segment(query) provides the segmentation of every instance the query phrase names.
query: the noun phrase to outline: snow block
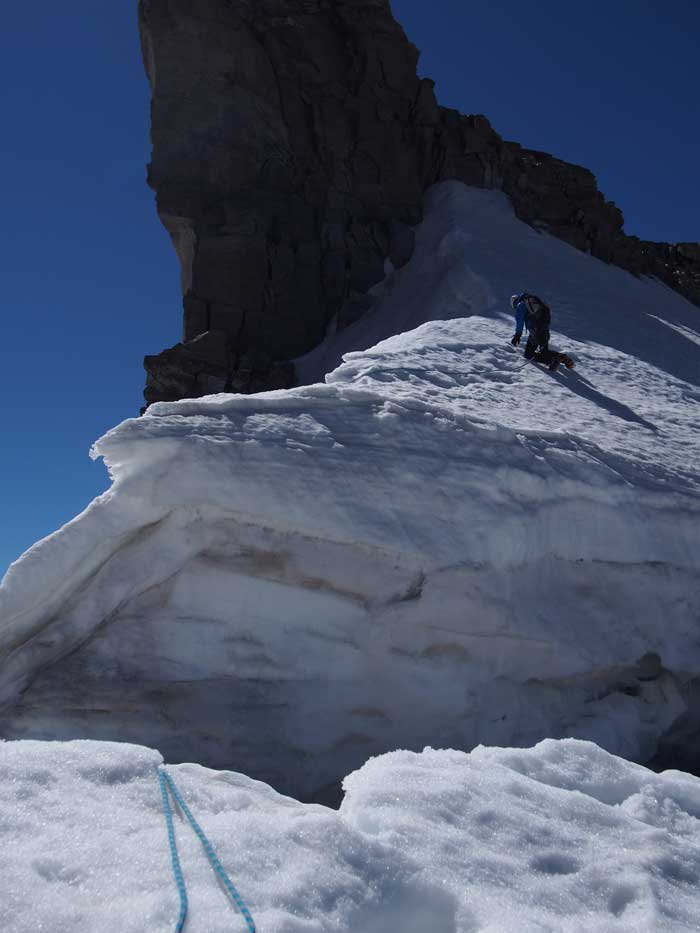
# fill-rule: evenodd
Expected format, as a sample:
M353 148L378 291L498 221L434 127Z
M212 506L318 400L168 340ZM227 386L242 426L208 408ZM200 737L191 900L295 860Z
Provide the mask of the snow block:
M450 183L433 189L410 263L389 275L376 294L376 307L299 364L310 372L330 372L324 383L252 396L223 395L151 406L143 418L125 421L95 445L114 477L112 488L65 528L33 548L11 568L0 589L0 726L5 737L118 739L156 746L168 759L238 769L304 799L331 799L341 777L375 754L433 744L469 749L480 743L526 746L547 736L592 739L616 754L646 762L683 721L686 740L698 721L691 688L700 670L698 565L700 561L700 323L697 308L655 281L636 279L516 220L505 196ZM525 360L508 342L513 330L507 296L518 290L536 290L553 309L552 344L574 356L578 369L555 376Z

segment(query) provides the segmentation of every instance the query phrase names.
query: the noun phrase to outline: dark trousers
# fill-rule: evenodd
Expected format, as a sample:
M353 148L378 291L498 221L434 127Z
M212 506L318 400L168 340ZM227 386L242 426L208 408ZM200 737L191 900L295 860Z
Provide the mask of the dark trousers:
M557 354L549 349L549 341L550 337L548 329L544 329L534 330L530 332L525 348L524 353L525 358L548 365L553 361Z

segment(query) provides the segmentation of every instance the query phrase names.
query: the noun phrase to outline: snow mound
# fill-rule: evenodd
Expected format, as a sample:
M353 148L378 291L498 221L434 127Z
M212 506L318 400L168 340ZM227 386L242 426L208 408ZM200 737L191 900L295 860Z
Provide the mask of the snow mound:
M587 742L548 740L529 750L478 748L471 753L427 749L421 754L399 751L374 759L344 780L346 795L339 811L298 803L239 773L211 771L191 763L167 768L253 914L259 933L314 933L361 930L365 933L437 933L561 931L695 931L700 907L700 780L677 772L657 774L614 757ZM0 853L0 926L9 933L171 932L179 912L157 779L160 754L137 746L88 742L48 743L28 741L0 744L0 820L4 844ZM208 932L246 930L243 918L230 906L189 826L176 815L176 839L189 895L191 928Z
M372 755L397 747L531 744L546 736L590 738L616 754L648 761L665 735L698 725L694 683L699 671L700 565L700 312L660 283L633 278L517 221L504 195L450 183L432 191L412 263L386 280L375 311L301 363L309 371L343 352L345 361L320 384L248 397L226 395L152 406L143 418L123 422L95 445L114 477L113 487L70 524L32 549L10 569L0 589L0 697L3 735L9 737L122 739L157 746L170 761L196 760L226 768L244 752L248 773L298 797L324 799L338 780ZM553 343L573 353L578 369L555 376L510 347L509 294L522 288L540 293L553 307Z

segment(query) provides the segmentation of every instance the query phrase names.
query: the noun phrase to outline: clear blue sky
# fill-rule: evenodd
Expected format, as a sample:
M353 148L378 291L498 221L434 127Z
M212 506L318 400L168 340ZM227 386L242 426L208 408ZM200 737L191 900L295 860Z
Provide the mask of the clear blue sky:
M0 459L0 572L27 547L71 518L108 485L104 467L88 460L89 445L110 426L138 412L143 384L142 357L179 340L180 302L175 256L156 218L152 196L144 181L148 156L148 92L138 46L135 0L73 0L66 4L37 0L31 4L10 4L4 12L0 49L0 99L4 124L0 149L2 303L2 453ZM467 112L484 112L502 135L584 165L596 172L604 192L624 209L628 231L652 239L700 240L698 167L700 162L698 47L700 4L695 0L663 4L641 0L592 0L588 5L500 0L478 5L458 0L394 0L393 10L422 52L421 72L436 79L439 101Z

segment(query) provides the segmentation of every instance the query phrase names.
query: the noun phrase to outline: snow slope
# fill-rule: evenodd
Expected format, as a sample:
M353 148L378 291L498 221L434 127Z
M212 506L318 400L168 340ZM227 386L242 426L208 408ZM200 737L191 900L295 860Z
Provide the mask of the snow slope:
M700 311L657 282L633 278L517 221L505 196L448 183L431 191L412 262L387 278L371 316L329 340L299 365L308 378L346 355L324 383L248 397L225 395L156 406L109 432L94 448L113 474L113 487L69 525L31 550L10 569L0 589L0 691L3 736L114 738L155 745L172 761L196 759L215 767L238 767L286 792L305 797L321 795L369 756L397 747L531 744L546 736L589 738L618 754L647 761L676 724L687 732L697 727L694 686L700 667L700 496ZM537 291L554 307L553 341L576 357L577 371L553 376L512 349L508 295L522 289Z
M168 767L187 804L208 836L262 933L321 933L325 931L376 933L535 933L635 933L696 930L700 898L700 780L678 772L655 773L613 757L588 742L547 740L529 751L479 747L470 754L457 751L396 752L374 759L345 780L346 795L339 812L316 805L302 805L239 773L211 771L193 764ZM0 927L9 933L137 933L173 931L178 910L156 772L161 755L138 746L85 742L57 743L13 742L0 745ZM188 824L176 815L175 832L189 899L188 930L245 932L245 921L229 904Z

